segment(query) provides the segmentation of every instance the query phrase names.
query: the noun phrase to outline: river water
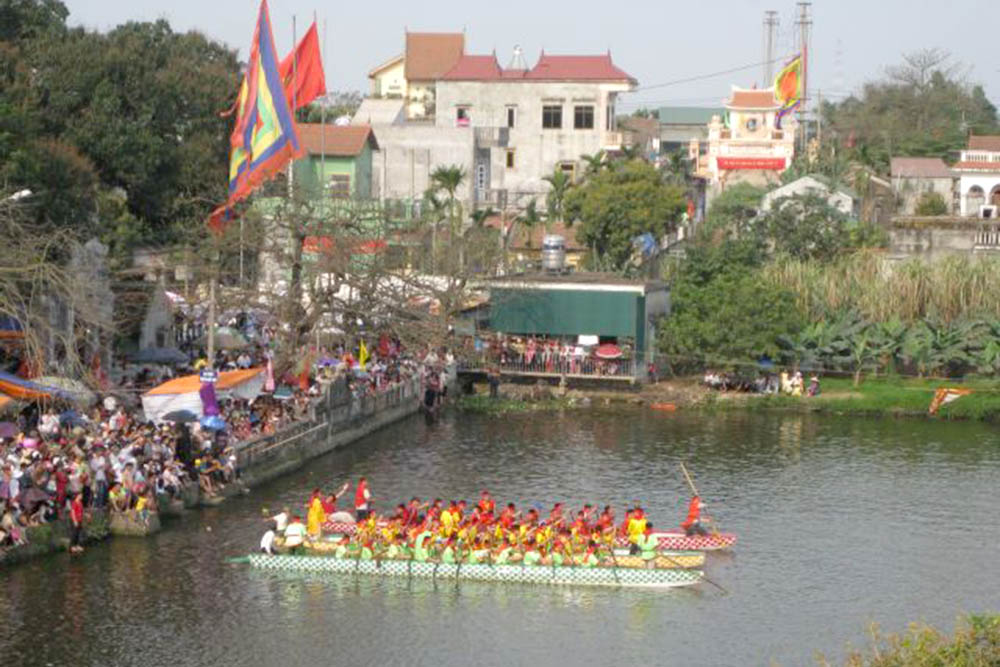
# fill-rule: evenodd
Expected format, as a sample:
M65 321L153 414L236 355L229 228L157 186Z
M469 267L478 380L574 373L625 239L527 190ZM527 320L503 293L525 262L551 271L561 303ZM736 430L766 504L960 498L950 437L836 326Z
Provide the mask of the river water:
M0 572L0 664L7 665L537 665L677 665L812 664L815 650L840 659L848 645L863 647L870 622L895 631L918 619L949 629L962 611L1000 611L999 434L989 425L751 413L697 414L597 410L505 416L450 414L431 427L418 418L402 422L239 499L177 519L153 539L118 539L90 548L82 558L57 555ZM225 561L254 549L264 528L261 510L302 503L311 489L367 474L381 509L413 495L476 498L482 487L519 504L616 504L641 499L659 526L679 524L688 494L678 463L688 463L714 516L741 539L731 554L710 554L706 572L729 593L708 586L664 591L562 588L521 585L431 583L256 571Z

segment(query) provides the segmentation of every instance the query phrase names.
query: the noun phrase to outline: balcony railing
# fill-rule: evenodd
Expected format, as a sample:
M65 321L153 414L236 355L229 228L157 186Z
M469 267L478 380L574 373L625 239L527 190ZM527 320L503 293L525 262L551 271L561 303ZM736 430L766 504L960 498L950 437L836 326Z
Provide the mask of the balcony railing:
M621 148L624 143L624 136L623 132L617 131L605 131L603 142L605 148Z

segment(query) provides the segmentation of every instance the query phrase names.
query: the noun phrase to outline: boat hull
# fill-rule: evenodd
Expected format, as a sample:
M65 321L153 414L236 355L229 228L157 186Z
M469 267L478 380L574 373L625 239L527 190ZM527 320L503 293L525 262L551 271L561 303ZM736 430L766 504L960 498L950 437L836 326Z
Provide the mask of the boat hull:
M704 535L696 535L688 536L683 533L653 533L658 539L657 551L712 551L728 549L736 542L736 535L729 533L723 533ZM617 546L624 547L629 546L626 538L619 538L615 541Z
M683 569L654 569L611 567L588 568L514 565L456 564L404 561L339 559L330 557L312 556L251 554L248 558L252 567L269 570L419 578L445 581L450 580L486 581L506 583L533 583L537 584L661 588L670 588L697 584L703 577L702 571Z

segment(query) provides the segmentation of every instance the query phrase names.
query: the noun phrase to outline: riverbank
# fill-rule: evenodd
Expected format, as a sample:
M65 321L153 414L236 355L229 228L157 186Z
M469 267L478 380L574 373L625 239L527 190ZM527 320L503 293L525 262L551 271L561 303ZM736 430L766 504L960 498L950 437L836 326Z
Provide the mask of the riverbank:
M704 409L766 409L875 417L899 418L903 417L1000 422L1000 384L987 380L956 381L907 378L874 378L865 380L856 388L850 378L828 378L821 381L821 395L813 397L797 397L785 395L760 395L706 390L707 395L700 407ZM941 407L937 415L930 418L928 410L937 389L943 387L959 387L972 390L972 393Z
M387 426L417 413L419 409L420 379L415 378L373 396L352 396L347 393L328 392L311 406L312 419L291 424L275 434L236 444L238 480L227 485L218 496L206 497L196 483L187 484L180 498L173 500L160 498L163 510L145 522L121 514L111 521L105 512L93 511L93 519L87 522L85 530L85 544L114 537L145 537L160 531L161 518L175 517L186 511L206 506L217 506L230 497L249 492L251 488L299 469L312 459L353 443ZM67 550L69 546L69 521L61 520L27 529L27 544L0 550L0 569L41 556Z
M25 528L27 543L19 546L0 549L0 567L9 567L40 556L68 550L70 545L71 527L68 518L53 522ZM84 525L84 544L90 544L107 539L111 536L110 520L106 511L93 510Z
M934 419L1000 422L1000 383L990 380L957 381L937 379L869 378L856 387L851 378L823 378L819 397L800 397L717 391L704 386L699 377L673 379L645 386L638 392L577 389L562 391L558 388L508 384L502 385L499 399L492 400L483 392L459 398L457 405L460 409L493 414L632 404L669 412L677 410L765 410L824 413L880 418L929 418L928 409L937 389L943 387L971 388L972 393L942 407Z

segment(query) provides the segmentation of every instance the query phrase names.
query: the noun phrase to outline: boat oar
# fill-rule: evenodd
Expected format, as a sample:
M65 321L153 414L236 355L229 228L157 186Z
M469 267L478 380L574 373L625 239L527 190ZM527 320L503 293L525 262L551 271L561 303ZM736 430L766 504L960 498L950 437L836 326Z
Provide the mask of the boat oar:
M249 556L241 556L228 558L224 561L229 564L246 564L250 562Z
M703 569L702 572L702 579L717 588L725 594L730 592L722 586L706 576ZM663 553L659 553L658 555L666 559L680 569L687 569L682 564Z
M683 461L680 464L681 469L691 489L693 495L700 498L700 494L695 486L694 482ZM717 538L719 536L720 532L714 521L712 520L710 516L706 515L707 518Z

